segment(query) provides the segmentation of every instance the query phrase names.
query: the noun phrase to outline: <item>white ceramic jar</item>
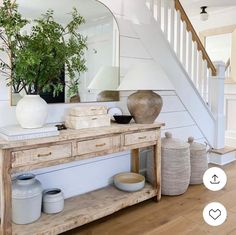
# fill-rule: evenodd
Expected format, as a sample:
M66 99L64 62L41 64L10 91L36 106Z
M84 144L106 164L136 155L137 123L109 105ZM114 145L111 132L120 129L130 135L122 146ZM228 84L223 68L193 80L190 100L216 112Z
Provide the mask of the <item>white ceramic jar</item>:
M64 196L62 191L60 190L62 189L55 188L51 188L53 189L48 189L43 192L43 212L49 214L53 214L61 212L64 208Z
M12 190L12 221L17 224L28 224L33 222L40 218L41 214L42 200L42 186L40 182L35 178L35 175L31 174L22 174L24 175L19 175L14 181L13 179Z
M47 118L48 112L48 106L44 99L43 99L38 95L26 95L17 103L16 110L16 117L18 122L21 126L23 128L38 128L42 127L45 123Z

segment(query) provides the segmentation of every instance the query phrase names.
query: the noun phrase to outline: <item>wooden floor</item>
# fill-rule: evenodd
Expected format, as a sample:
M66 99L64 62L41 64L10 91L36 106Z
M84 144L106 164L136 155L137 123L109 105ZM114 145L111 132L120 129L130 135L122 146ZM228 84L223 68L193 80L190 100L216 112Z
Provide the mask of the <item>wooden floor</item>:
M107 217L63 234L66 235L140 235L210 235L236 235L236 163L223 167L227 174L228 180L226 187L222 190L218 192L212 192L206 189L203 185L193 186L189 187L188 191L183 195L175 197L169 197L163 196L160 203L156 203L152 200L149 200L140 204L125 209ZM214 201L222 203L226 207L228 214L227 221L222 225L218 227L211 227L205 223L202 217L202 212L205 205Z

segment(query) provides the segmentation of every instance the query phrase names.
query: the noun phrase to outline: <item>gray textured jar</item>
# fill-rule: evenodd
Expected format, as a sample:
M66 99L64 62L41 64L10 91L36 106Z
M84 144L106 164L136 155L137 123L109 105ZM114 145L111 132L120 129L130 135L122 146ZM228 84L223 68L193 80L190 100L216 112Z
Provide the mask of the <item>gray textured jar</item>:
M64 196L62 191L60 190L62 189L55 188L51 188L53 189L48 189L43 192L43 212L47 213L48 214L52 214L61 212L64 208Z
M208 162L206 146L202 144L194 142L194 138L193 137L189 137L188 140L189 145L190 143L190 151L191 169L191 173L190 184L202 184L203 182L203 176L205 172L208 168Z
M42 186L40 182L35 178L35 175L31 174L23 174L18 176L14 181L13 179L12 188L12 221L17 224L28 224L33 222L40 218L41 214L42 200Z
M172 138L172 134L168 132L165 133L165 138L162 138L161 152L162 158L161 164L162 170L162 178L161 182L162 188L162 194L171 196L183 194L187 189L189 185L190 181L190 153L189 144L184 142L179 139Z
M189 185L190 181L190 153L189 144L179 139L173 138L171 132L166 132L164 138L162 138L161 151L161 191L163 195L167 195L171 196L183 194L187 189ZM154 169L153 162L153 154L149 154L151 155L147 157L147 180L153 184Z

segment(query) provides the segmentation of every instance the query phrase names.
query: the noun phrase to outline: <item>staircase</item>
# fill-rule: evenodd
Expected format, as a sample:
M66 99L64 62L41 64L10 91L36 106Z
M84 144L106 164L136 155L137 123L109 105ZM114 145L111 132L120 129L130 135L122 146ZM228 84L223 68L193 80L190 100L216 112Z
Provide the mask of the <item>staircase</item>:
M152 13L155 20L159 23L162 30L166 38L169 42L176 55L187 73L189 77L197 89L202 98L211 110L211 95L209 87L210 85L210 77L218 75L216 69L214 65L210 59L204 47L192 25L179 0L147 0L146 3L147 6Z
M182 6L178 0L143 0L145 7L137 3L135 11L143 14L137 13L137 19L140 19L140 23L134 25L135 30L143 45L153 59L161 65L166 72L175 87L176 92L195 121L207 141L215 148L224 148L224 88L225 66L223 63L213 63L210 59ZM148 24L142 24L142 17L150 17Z
M132 51L132 62L123 58L121 68L129 68L133 63L137 63L138 59L150 59L162 66L173 85L175 89L175 93L181 101L185 109L191 117L198 129L207 142L215 149L222 151L225 147L224 140L225 138L224 95L225 64L212 62L206 52L183 8L178 0L118 0L114 1L106 0L101 1L110 8L117 19L121 33L121 53L125 58L130 54L125 51ZM137 58L134 51L137 46ZM220 164L224 164L220 160Z

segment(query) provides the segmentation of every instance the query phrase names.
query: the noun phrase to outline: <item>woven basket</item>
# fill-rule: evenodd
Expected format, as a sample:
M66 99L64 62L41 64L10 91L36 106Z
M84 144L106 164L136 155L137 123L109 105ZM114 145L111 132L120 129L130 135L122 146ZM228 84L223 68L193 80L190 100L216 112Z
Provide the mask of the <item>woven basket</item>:
M183 194L187 189L189 185L190 181L190 155L189 144L181 141L177 139L172 138L172 134L166 131L165 135L166 137L162 139L161 153L162 155L162 166L161 170L162 174L161 187L162 194L171 196ZM147 160L147 177L148 181L153 182L153 168L150 157Z
M190 143L190 153L191 171L190 184L202 184L203 182L203 176L205 172L208 168L208 162L207 155L206 146L202 144L194 142L194 138L193 137L189 137L188 140L189 145Z

